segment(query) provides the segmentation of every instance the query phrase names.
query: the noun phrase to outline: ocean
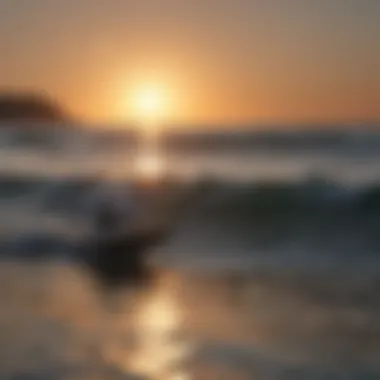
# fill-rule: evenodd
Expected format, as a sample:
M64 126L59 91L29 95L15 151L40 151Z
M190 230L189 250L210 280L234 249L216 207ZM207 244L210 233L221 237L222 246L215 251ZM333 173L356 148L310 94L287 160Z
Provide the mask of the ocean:
M167 242L154 250L150 258L158 273L154 283L143 289L125 289L117 295L117 307L113 307L94 289L94 280L80 263L80 245L87 239L89 222L88 202L102 179L127 185L133 180L136 161L139 157L138 136L131 132L52 127L28 128L2 126L0 130L0 298L0 377L6 379L206 379L378 379L380 374L380 238L378 234L380 219L380 133L351 128L314 130L251 132L170 133L161 138L162 171L172 182L184 184L191 192Z

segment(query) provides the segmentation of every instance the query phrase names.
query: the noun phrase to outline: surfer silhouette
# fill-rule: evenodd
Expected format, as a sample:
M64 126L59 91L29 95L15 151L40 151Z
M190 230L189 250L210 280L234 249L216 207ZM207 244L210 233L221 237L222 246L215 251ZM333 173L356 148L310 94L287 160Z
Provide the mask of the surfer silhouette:
M165 237L162 232L139 226L137 221L142 210L138 203L139 201L129 188L108 185L99 189L92 203L91 214L91 221L92 225L90 238L91 242L86 258L86 262L102 286L108 289L116 288L129 283L138 283L146 280L149 274L149 270L146 260L146 252Z

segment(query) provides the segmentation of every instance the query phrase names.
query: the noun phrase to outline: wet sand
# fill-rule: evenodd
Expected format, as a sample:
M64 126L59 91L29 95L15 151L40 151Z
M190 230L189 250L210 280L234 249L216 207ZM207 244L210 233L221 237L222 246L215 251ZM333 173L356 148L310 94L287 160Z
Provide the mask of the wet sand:
M59 263L28 265L7 262L0 265L0 299L3 305L0 312L1 347L0 352L0 374L2 378L23 379L117 379L126 375L152 379L329 379L373 379L380 375L380 309L376 280L358 281L338 274L333 278L270 272L244 273L204 273L193 271L162 270L151 286L144 289L126 289L115 296L113 306L94 290L93 282L80 268L73 265Z

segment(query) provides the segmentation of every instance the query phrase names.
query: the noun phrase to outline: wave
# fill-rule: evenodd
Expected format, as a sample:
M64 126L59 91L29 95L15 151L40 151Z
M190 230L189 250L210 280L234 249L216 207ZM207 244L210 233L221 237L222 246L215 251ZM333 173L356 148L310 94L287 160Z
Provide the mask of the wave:
M42 152L46 152L50 154L73 150L99 152L133 148L137 142L137 134L130 130L94 130L75 127L75 125L62 127L58 125L53 125L45 124L45 125L30 127L21 125L15 126L0 125L0 147L12 150L19 149L24 152L32 150Z
M376 128L365 129L361 128L360 132L350 127L342 127L333 130L322 126L312 129L310 127L305 130L285 130L280 127L268 130L234 130L221 131L217 129L206 132L180 130L175 130L163 132L161 139L163 146L170 151L207 151L211 150L222 151L250 150L293 151L325 151L346 152L351 153L357 149L361 152L369 151L375 154L380 144L380 135ZM133 128L107 129L86 129L73 125L63 128L58 125L47 124L31 128L26 128L22 126L0 125L0 147L48 150L50 153L62 149L70 149L74 146L97 151L106 151L118 149L134 148L138 142L140 137Z
M79 256L81 249L81 245L77 242L60 236L56 236L46 233L25 233L15 238L3 239L0 243L0 257L3 259L10 259L25 260L31 262L37 262L49 260L66 259L74 259Z
M82 177L78 176L54 178L50 176L45 176L3 173L0 177L0 200L6 201L14 199L18 200L22 198L30 199L31 202L39 202L41 207L46 211L57 212L61 212L68 211L78 204L94 190L100 179L92 177Z
M225 183L207 179L199 183L193 199L189 202L187 214L181 221L172 240L157 253L172 260L181 251L195 262L198 258L202 261L207 260L213 265L223 262L228 267L235 265L246 265L246 259L251 258L256 263L281 266L329 266L355 264L371 266L380 259L380 238L378 232L378 226L380 222L380 185L373 185L366 187L348 188L324 179L311 178L298 182L264 182L247 184Z
M306 252L318 255L322 252L326 254L345 256L370 254L380 257L380 238L377 227L380 223L380 184L372 184L367 186L347 187L324 178L311 177L301 181L265 181L245 183L230 182L208 177L178 187L179 180L173 179L166 180L165 189L168 199L183 198L180 208L176 213L180 216L173 227L174 242L179 238L182 250L205 252L209 250L219 250L220 255L230 248L230 254L255 254L259 252L281 251L284 255L290 252ZM75 230L75 222L81 220L85 225L88 221L88 201L101 183L101 179L96 177L64 177L58 178L4 174L0 178L0 208L12 201L14 205L22 204L22 211L28 212L33 228L33 214L65 220ZM39 230L33 233L33 229L18 232L17 242L0 244L1 251L24 251L27 246L40 248L35 250L46 251L53 250L52 246L60 246L59 250L71 249L65 237L67 230L58 237L54 237L49 231L43 238L43 224L39 224ZM122 180L123 185L131 184Z
M346 186L332 181L326 178L311 176L303 180L285 181L265 180L246 182L229 181L211 177L199 178L186 185L199 204L213 206L213 213L227 214L232 217L248 218L252 217L257 218L261 217L272 218L278 217L292 218L303 212L322 211L330 210L367 216L380 216L380 183L373 183L366 186ZM46 212L62 212L77 207L97 189L100 184L105 182L101 177L91 176L74 176L58 177L2 173L0 177L0 201L15 198L36 196L32 200L39 199L40 205ZM168 191L172 191L170 187L174 188L180 183L180 179L168 177L164 180ZM129 180L114 180L123 186L134 185Z

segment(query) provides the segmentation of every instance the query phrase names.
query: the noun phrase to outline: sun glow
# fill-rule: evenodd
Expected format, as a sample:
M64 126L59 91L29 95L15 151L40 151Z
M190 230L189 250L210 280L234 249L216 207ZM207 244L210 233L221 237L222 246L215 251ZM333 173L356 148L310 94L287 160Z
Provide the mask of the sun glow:
M161 138L165 123L169 115L169 111L173 111L173 106L170 102L172 98L169 93L169 88L152 81L153 82L136 81L124 95L124 111L128 110L127 112L128 116L132 121L139 136L139 145L134 158L134 175L138 178L145 181L155 181L159 179L164 175L165 169L165 161L163 152L161 150Z
M167 93L164 89L157 86L151 85L145 85L147 86L142 86L133 91L131 95L131 99L132 117L138 121L144 124L158 123L167 115L168 109L168 98Z

